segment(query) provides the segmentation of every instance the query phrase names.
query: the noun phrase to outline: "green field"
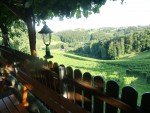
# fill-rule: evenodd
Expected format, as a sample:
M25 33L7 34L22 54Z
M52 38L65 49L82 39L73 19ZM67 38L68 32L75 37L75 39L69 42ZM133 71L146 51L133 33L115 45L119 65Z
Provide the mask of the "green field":
M111 79L117 81L117 82L120 86L120 91L121 93L121 88L125 86L132 86L138 91L139 97L138 103L140 103L141 98L140 98L143 93L146 92L150 92L150 83L149 85L146 81L146 77L150 75L149 71L150 67L150 51L145 52L141 53L134 53L123 57L119 60L100 60L91 58L83 57L67 53L59 51L60 50L52 50L51 53L54 57L55 58L50 59L51 61L56 62L60 65L60 64L64 64L67 68L67 66L71 66L74 69L80 69L82 73L86 72L90 72L92 75L93 76L99 75L103 77L105 81L107 81ZM146 73L146 76L141 76L141 74L130 74L126 75L126 70L128 70L129 69L137 70L142 73ZM39 52L39 57L40 57L44 56L45 52L44 51L40 51L42 52Z

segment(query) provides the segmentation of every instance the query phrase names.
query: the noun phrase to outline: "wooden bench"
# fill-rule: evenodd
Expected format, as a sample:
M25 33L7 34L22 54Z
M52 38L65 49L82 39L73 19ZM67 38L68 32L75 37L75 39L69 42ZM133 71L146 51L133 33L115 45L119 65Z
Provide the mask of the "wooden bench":
M25 107L20 103L19 102L17 98L16 98L14 94L11 95L6 97L5 97L1 99L0 100L0 113L29 113Z

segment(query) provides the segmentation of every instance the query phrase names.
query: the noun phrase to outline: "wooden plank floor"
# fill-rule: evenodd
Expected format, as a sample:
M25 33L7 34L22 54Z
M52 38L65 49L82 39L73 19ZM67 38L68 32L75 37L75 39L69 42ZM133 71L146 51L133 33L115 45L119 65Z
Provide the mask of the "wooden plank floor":
M21 104L19 102L15 96L15 95L12 94L12 95L5 97L1 99L0 100L0 113L28 113L28 112L25 107Z

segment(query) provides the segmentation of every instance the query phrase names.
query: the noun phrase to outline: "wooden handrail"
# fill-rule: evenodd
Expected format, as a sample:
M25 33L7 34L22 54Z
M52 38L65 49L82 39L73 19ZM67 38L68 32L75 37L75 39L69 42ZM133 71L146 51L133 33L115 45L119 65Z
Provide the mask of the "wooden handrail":
M42 101L48 106L56 112L61 113L70 113L68 112L75 113L87 113L89 112L84 109L64 98L56 93L50 89L46 87L42 84L35 80L34 80L29 76L20 70L19 71L17 78L19 81L19 82L23 83L24 86L32 93Z
M140 113L140 111L137 111L139 110L133 108L127 104L126 104L123 102L119 100L112 97L108 96L104 93L99 91L95 88L89 85L84 83L81 81L74 80L66 78L63 80L63 82L72 84L73 85L79 89L77 90L84 90L84 94L85 93L92 95L93 95L99 99L106 102L107 103L117 108L119 108L128 112L129 113Z

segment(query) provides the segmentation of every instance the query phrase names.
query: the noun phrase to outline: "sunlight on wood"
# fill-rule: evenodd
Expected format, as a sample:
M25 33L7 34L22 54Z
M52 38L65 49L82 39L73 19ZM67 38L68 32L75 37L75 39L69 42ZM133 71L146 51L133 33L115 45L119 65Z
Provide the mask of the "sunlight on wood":
M23 106L25 106L25 107L29 106L29 103L27 101L28 91L26 87L24 85L23 89L22 102Z

